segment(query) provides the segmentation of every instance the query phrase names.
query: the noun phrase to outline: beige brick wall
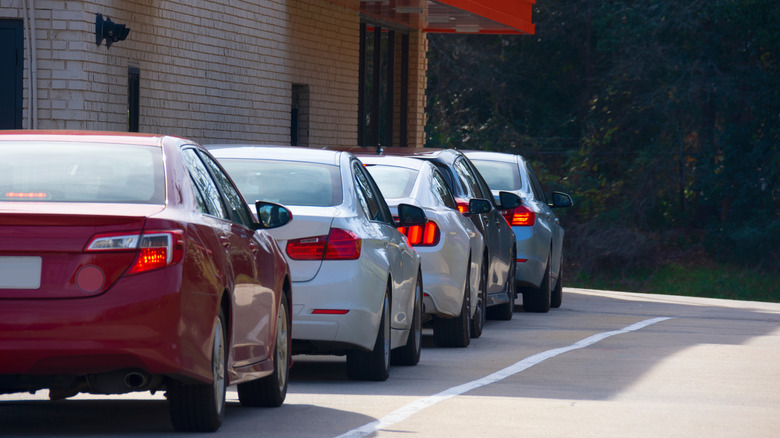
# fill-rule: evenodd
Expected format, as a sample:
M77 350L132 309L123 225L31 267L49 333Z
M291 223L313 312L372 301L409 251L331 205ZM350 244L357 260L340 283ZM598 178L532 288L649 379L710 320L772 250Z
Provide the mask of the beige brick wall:
M51 129L127 130L127 75L129 66L140 68L140 131L181 135L204 143L225 142L289 144L292 85L308 85L308 145L356 145L360 16L353 5L347 8L322 0L94 0L72 1L35 0L35 19L37 42L37 128ZM410 146L424 146L427 37L420 31L410 33L409 113L408 140ZM96 47L94 33L96 12L132 29L126 41ZM0 0L0 18L23 19L23 0ZM31 80L25 52L24 127L30 127Z
M38 99L38 128L127 130L127 73L130 66L140 68L140 131L167 133L189 137L202 142L251 142L289 144L292 84L307 84L310 88L310 145L354 145L357 140L357 82L359 51L359 15L356 11L318 0L180 1L152 0L58 1L36 0ZM97 47L94 38L95 12L131 28L127 40ZM22 0L0 0L0 18L23 18ZM25 128L29 112L30 82L29 69L25 66Z

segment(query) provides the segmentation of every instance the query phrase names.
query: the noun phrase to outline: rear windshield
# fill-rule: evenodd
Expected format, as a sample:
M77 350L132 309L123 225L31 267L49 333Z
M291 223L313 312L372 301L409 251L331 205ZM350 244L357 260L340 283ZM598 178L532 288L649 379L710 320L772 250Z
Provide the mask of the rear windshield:
M484 160L480 160L470 159L476 167L491 190L518 190L522 188L522 183L519 172L515 163Z
M366 168L374 179L385 198L398 198L409 197L413 188L418 175L418 170L392 166L376 165L368 165Z
M164 176L161 149L147 146L64 142L0 142L0 201L132 203L149 204L161 204L165 202Z
M243 196L251 204L258 200L298 206L333 206L341 204L343 199L340 172L337 166L316 163L268 160L252 160L221 158L219 161L237 185Z

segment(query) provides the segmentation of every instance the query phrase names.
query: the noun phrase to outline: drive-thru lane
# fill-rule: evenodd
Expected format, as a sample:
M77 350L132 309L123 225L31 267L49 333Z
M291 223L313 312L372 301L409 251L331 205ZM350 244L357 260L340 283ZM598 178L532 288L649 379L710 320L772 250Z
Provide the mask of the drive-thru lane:
M239 408L235 392L231 391L225 421L217 435L278 437L397 436L470 437L474 436L525 437L639 436L775 437L780 435L780 304L728 301L669 296L566 289L563 306L546 314L516 312L512 321L489 321L483 336L464 349L435 348L427 337L420 364L415 367L393 367L387 382L355 382L347 380L342 358L296 357L287 400L280 409ZM33 395L0 395L0 436L160 436L173 434L162 394L99 397L82 395L66 401L51 402L41 393Z

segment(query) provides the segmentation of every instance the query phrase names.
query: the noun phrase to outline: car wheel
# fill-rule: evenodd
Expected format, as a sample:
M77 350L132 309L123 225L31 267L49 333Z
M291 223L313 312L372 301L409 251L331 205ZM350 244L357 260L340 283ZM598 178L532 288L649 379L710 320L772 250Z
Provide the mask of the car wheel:
M561 263L559 270L558 275L554 289L552 290L551 299L551 308L560 308L562 301L562 282L563 274L562 276L563 269Z
M278 315L274 356L274 368L272 374L262 378L242 383L237 385L239 401L242 406L257 407L277 407L282 405L286 396L291 355L290 340L289 309L286 294L282 294Z
M464 296L459 315L453 318L446 318L435 316L433 320L434 344L438 347L455 347L460 348L467 347L470 342L470 309L469 305L470 297L470 273L467 274Z
M389 290L385 293L382 310L382 315L378 329L377 336L373 350L369 352L363 351L349 351L347 354L347 370L348 378L352 380L361 380L384 381L389 377L390 353L391 344L390 335L390 315Z
M206 384L187 384L171 379L166 384L167 394L171 418L174 428L179 431L202 432L214 432L221 426L225 410L226 380L226 369L227 357L225 321L224 313L220 310L214 332L212 354L212 368L213 382Z
M393 364L411 366L416 365L419 361L421 352L422 336L422 297L423 293L422 274L418 273L415 291L413 317L407 342L404 346L393 351L391 356Z
M524 293L523 304L525 310L530 312L543 313L548 312L551 306L551 277L550 256L548 255L547 263L541 284L538 289L529 289Z
M483 261L483 262L480 274L479 293L479 300L474 314L471 321L471 329L470 336L473 338L479 338L482 334L486 318L487 288L487 260Z

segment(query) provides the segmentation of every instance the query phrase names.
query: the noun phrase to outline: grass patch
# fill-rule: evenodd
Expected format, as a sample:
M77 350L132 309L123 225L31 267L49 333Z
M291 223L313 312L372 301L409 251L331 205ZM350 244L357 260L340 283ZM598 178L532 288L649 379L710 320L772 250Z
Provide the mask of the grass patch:
M579 271L566 286L595 289L613 290L715 298L753 301L780 302L780 273L768 272L742 268L724 264L708 264L704 266L685 266L672 264L658 268L638 268L618 273L609 273L587 274Z

